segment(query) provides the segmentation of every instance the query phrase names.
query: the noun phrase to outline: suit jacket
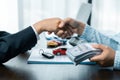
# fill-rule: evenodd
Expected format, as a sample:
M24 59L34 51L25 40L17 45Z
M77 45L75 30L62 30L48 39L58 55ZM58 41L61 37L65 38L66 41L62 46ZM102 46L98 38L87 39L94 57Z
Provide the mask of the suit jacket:
M35 46L36 42L37 44L37 39L35 33L32 28L33 27L29 27L17 33L13 34L8 33L3 31L0 31L0 63L3 63L18 55L19 53L23 53L30 49L34 46Z

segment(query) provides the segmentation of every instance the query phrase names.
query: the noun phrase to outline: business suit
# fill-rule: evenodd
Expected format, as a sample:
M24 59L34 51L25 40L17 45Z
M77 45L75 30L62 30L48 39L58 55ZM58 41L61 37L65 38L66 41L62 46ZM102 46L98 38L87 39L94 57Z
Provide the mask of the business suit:
M13 34L8 33L3 31L0 31L0 63L3 63L18 55L19 53L23 53L30 49L34 46L35 46L36 42L37 44L37 39L35 33L32 28L33 27L29 27L17 33Z

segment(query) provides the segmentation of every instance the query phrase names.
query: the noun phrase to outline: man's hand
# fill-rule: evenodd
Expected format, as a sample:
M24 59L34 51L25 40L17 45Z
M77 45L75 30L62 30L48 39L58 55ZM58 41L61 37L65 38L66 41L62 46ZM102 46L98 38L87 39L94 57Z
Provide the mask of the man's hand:
M47 31L51 33L51 32L55 32L62 28L63 27L58 25L63 24L63 21L59 18L48 18L50 19L45 19L38 22L33 25L33 26L36 30L38 33L39 34L44 31ZM61 31L62 31L62 30L61 29Z
M84 30L85 24L79 21L75 20L71 18L67 18L62 21L65 22L58 26L66 28L65 32L63 33L65 34L57 34L56 32L56 35L60 36L58 37L63 37L63 38L71 36L73 33L76 33L80 35L82 34Z
M104 67L113 66L114 62L115 55L115 51L111 48L107 46L100 44L95 44L91 46L95 47L93 48L97 48L102 50L103 52L99 55L97 55L91 58L90 61L95 62L97 62L99 65Z

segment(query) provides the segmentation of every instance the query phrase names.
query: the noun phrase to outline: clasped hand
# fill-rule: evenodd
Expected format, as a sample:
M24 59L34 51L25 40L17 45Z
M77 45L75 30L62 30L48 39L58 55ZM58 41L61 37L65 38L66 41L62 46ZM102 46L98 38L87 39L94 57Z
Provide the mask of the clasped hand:
M71 36L73 33L82 34L83 30L84 30L85 24L81 22L75 20L71 18L67 18L63 20L59 18L48 18L50 19L45 19L36 23L33 25L38 33L39 34L44 31L48 31L49 33L53 32L58 36L62 38L66 38Z

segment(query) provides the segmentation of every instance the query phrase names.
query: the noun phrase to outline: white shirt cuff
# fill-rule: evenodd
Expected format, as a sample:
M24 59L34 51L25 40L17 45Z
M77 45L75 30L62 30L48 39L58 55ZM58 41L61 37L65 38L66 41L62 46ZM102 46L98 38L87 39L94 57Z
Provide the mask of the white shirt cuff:
M31 25L32 28L35 33L37 40L39 40L40 39L39 35L33 26Z

